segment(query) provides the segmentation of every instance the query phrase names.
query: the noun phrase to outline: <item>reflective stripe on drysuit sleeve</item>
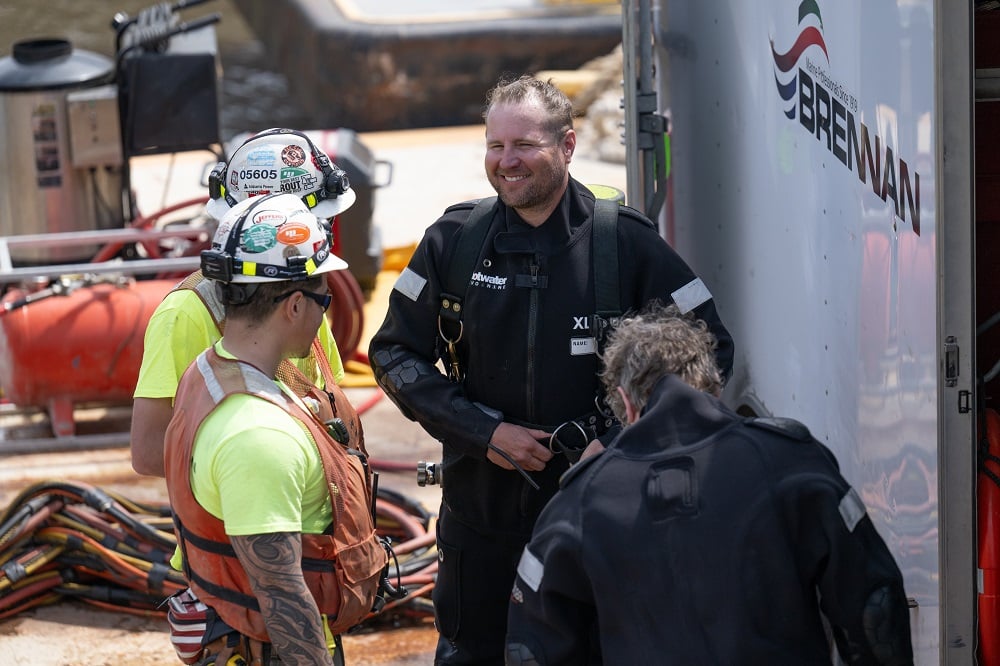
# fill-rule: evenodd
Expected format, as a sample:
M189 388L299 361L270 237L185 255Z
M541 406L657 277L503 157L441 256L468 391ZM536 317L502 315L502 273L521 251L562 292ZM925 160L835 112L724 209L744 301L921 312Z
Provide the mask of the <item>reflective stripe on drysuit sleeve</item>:
M724 384L732 376L734 357L734 342L730 334L724 325L718 313L714 299L709 299L692 310L693 314L707 323L716 340L717 345L715 351L716 360L719 366Z
M538 520L533 538L522 554L514 584L508 614L506 658L508 666L527 666L551 664L576 664L599 663L599 648L596 643L597 619L589 581L583 570L581 537L578 518L565 520L553 514L551 503ZM569 504L564 502L559 505L560 511ZM575 511L575 505L568 508Z
M734 340L720 317L710 290L701 278L697 276L680 255L661 237L654 227L644 223L636 223L636 219L630 214L622 214L620 218L619 232L620 256L629 258L620 273L623 291L622 298L623 307L633 308L654 298L661 300L665 304L674 303L684 312L691 312L698 318L704 321L717 340L716 359L725 381L731 376L734 359ZM623 270L630 264L634 266L655 266L657 270Z
M441 265L445 245L459 225L447 222L429 227L405 270L401 273L390 295L386 318L369 345L369 359L378 384L407 417L418 422L432 436L474 456L485 457L487 444L502 419L496 414L491 414L467 400L460 384L450 381L437 366L438 313L441 284L437 267Z

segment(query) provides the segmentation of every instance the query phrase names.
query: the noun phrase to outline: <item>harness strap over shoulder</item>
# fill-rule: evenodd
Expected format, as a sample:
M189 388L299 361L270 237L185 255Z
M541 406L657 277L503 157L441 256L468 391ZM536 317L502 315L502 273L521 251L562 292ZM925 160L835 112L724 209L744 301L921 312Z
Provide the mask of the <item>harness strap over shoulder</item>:
M440 319L460 326L462 315L462 306L471 276L490 227L492 211L498 198L494 196L481 199L476 202L467 221L458 233L456 246L450 261L441 297Z
M621 316L619 281L619 264L617 226L620 204L614 200L597 198L595 202L593 236L596 315L611 320Z
M619 281L619 263L617 227L620 204L613 200L605 199L595 199L593 230L593 270L595 285L595 312L591 322L591 332L597 344L598 350L603 350L608 333L618 324L622 314Z

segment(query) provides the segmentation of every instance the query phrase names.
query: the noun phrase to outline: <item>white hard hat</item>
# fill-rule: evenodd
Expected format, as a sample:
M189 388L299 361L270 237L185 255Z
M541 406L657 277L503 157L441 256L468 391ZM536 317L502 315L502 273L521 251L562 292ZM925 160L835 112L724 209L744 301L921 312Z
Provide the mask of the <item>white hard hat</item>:
M235 204L220 221L213 240L212 249L201 252L201 270L206 277L225 283L246 283L303 280L315 275L347 268L348 264L331 252L331 239L328 226L312 212L300 198L291 194L270 194L250 198Z
M228 163L219 162L209 177L210 198L206 204L206 213L219 221L229 209L245 199L263 194L288 193L298 196L315 215L321 218L331 218L348 209L356 201L356 193L351 189L347 174L329 159L305 133L290 129L272 128L261 132L246 140L233 154Z

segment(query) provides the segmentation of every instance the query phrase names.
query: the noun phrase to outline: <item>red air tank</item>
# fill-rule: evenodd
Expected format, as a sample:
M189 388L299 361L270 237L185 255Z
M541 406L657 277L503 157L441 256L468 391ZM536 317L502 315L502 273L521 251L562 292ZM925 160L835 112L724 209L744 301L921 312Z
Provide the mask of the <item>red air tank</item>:
M54 433L60 437L74 434L73 406L78 403L131 401L142 358L144 332L153 311L177 281L172 279L129 282L123 286L107 283L78 288L67 295L51 296L5 312L0 308L0 388L7 399L18 406L42 407L48 409ZM14 290L4 295L0 303L13 303L25 297L25 292Z

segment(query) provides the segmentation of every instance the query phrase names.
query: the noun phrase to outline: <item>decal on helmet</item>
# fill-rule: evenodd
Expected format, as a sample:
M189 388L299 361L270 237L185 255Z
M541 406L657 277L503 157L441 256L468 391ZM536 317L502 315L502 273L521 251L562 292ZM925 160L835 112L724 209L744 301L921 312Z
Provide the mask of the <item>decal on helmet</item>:
M296 193L315 190L319 179L306 170L299 168L283 168L280 172L280 188L281 192L290 193Z
M278 227L277 238L278 242L287 245L297 245L306 242L310 236L310 229L304 224L296 222L289 222Z
M281 158L283 163L289 166L296 167L301 166L305 161L306 155L305 151L300 145L290 144L283 148L281 152Z
M270 147L256 149L248 153L246 159L246 166L251 167L269 167L275 165L275 156Z
M243 251L251 253L259 253L264 252L274 247L277 243L277 228L268 224L255 224L243 230L240 241L240 247Z
M226 239L229 237L232 226L232 222L221 222L218 227L214 237L212 247L220 250L224 243L219 240L221 239Z

